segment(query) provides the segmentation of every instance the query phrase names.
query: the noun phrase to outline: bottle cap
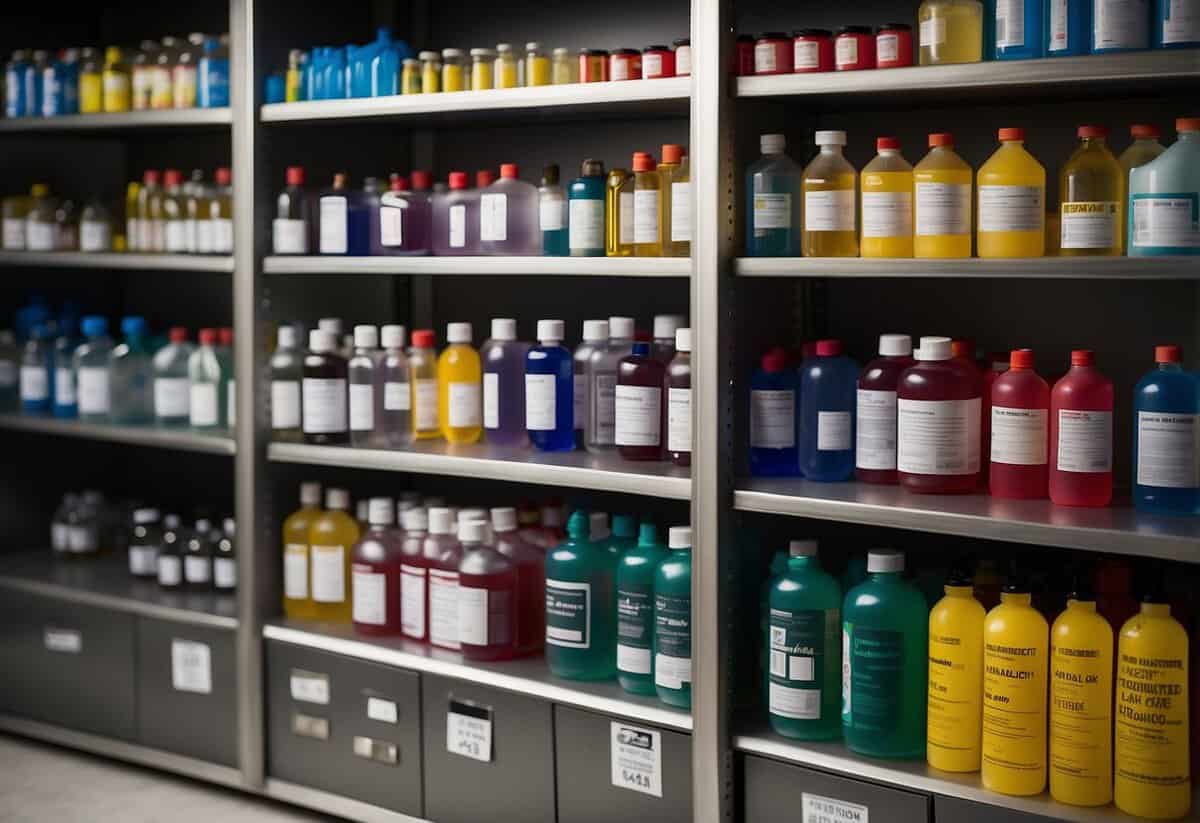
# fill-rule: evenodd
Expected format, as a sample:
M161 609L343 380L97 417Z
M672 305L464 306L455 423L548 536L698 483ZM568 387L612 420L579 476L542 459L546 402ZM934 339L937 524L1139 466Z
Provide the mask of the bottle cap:
M405 346L406 330L404 325L393 324L383 325L381 332L381 343L384 348L393 349L401 349Z
M289 166L286 170L286 184L290 186L303 186L306 181L306 175L304 167L300 166Z
M218 185L225 186L230 185L232 179L230 167L218 167L215 171L214 175L215 181Z
M195 521L194 528L195 531L202 534L208 532L211 527L210 521L206 518L200 518Z
M692 330L689 328L678 328L675 334L675 347L677 351L688 353L692 352Z
M143 508L133 511L133 522L137 525L142 525L159 522L159 511L154 508Z
M623 515L614 515L612 519L612 532L615 537L626 539L635 537L637 533L637 520L631 515L621 514Z
M1130 134L1135 139L1158 139L1161 135L1160 129L1157 126L1149 124L1135 124L1130 126Z
M428 528L428 515L426 509L419 507L414 507L404 511L401 516L402 524L405 531L410 532L425 532Z
M868 573L902 572L905 566L903 553L888 549L881 549L868 552L867 569Z
M432 185L432 173L422 170L413 170L410 175L412 188L415 191L426 191L430 189Z
M171 343L179 343L186 342L188 338L188 330L184 327L177 326L169 328L168 337Z
M404 192L409 190L409 183L408 179L397 173L393 173L389 175L389 190L395 192Z
M587 342L600 342L609 340L609 324L607 320L585 320L583 326L582 339Z
M833 357L841 355L842 351L842 341L835 339L826 339L817 341L816 352L818 356L827 357Z
M558 185L560 179L560 170L557 162L544 166L541 181L542 186Z
M786 137L782 134L764 134L760 136L760 150L762 154L780 154L784 153L786 146Z
M913 353L915 359L919 361L943 361L950 360L953 356L950 338L937 336L926 336L920 338L920 347Z
M545 343L554 343L561 342L564 338L564 322L561 320L537 320L537 336L539 341Z
M789 556L794 557L798 557L803 556L807 557L816 556L818 551L818 541L813 539L807 539L803 540L793 540L789 541Z
M437 507L428 509L428 529L431 534L452 534L454 522L453 514L451 509L443 507Z
M570 538L577 540L588 539L590 527L590 522L587 512L582 510L578 510L572 513L567 523L567 533Z
M472 48L468 51L472 58L480 57L479 58L495 57L496 53L494 50L486 48L480 48Z
M654 171L656 167L653 156L645 152L634 152L632 159L633 172L641 172Z
M333 334L335 337L340 336L343 326L340 318L322 318L318 320L318 328L323 331Z
M642 522L639 527L638 536L638 547L647 547L654 546L657 541L657 532L654 523Z
M450 190L465 190L467 187L467 173L459 171L449 172L448 181Z
M998 138L1000 142L1023 142L1025 139L1025 133L1023 128L1008 127L999 129L998 134Z
M1155 347L1155 362L1160 364L1167 363L1177 364L1182 362L1182 348L1177 345L1160 345Z
M167 186L179 185L182 181L182 173L176 169L167 169L164 173L164 184Z
M675 335L676 330L684 325L687 321L685 316L681 315L655 315L653 321L653 337L656 339L673 339Z
M314 329L309 331L309 344L308 348L315 353L328 353L334 351L336 344L336 338L329 332L318 329Z
M412 336L412 345L416 348L433 348L435 344L435 335L433 330L426 329L414 330Z
M909 356L912 352L912 346L911 337L906 334L882 334L879 339L879 354L885 356Z
M358 325L354 327L354 344L356 348L374 349L378 347L379 337L379 333L377 327L373 325Z
M976 348L974 339L970 338L956 338L951 341L951 351L952 357L970 361L974 361ZM1007 362L1007 355L1004 360Z
M107 333L107 322L106 317L93 315L83 317L81 324L82 333L87 337L92 337L101 336Z
M472 520L479 520L483 521L487 520L488 514L487 509L476 507L469 507L458 510L456 514L456 522L460 523Z
M349 493L346 489L334 488L328 488L325 496L326 502L325 507L329 510L333 510L348 511L350 504L350 497Z
M452 322L447 324L447 342L453 344L469 344L472 342L473 332L470 322Z
M650 351L650 343L647 341L639 340L635 340L632 346L631 355L640 356L644 357L649 355Z
M1010 357L1010 369L1033 369L1035 360L1034 353L1032 349L1025 348L1012 351Z
M611 338L616 339L629 339L633 338L635 331L635 322L633 318L626 317L613 316L609 318L609 326Z
M581 177L603 177L605 173L604 161L592 159L585 159L581 165Z
M781 347L774 347L763 355L761 361L762 370L769 373L776 373L784 371L788 365L788 355L785 349Z
M460 522L458 526L458 537L460 541L465 544L470 543L482 543L487 535L488 525L486 521L478 520L471 520L464 522Z
M321 484L314 482L303 482L300 487L300 500L302 505L307 505L314 506L319 504L321 499Z
M232 345L234 336L233 328L228 327L222 327L217 329L218 340L220 345L228 347Z
M503 163L500 168L500 176L504 179L515 179L519 178L519 168L517 164L513 163Z
M928 143L929 147L954 147L954 137L952 133L945 132L943 133L932 133L928 135Z
M367 521L371 526L379 525L383 526L392 525L394 521L394 509L393 502L390 498L382 497L378 497L369 499Z
M688 549L692 548L692 528L689 526L675 526L668 529L668 548L675 550Z
M589 515L589 538L593 542L606 539L612 535L609 526L609 517L607 513L603 512L591 512Z
M157 170L145 170L143 176L143 185L157 185L161 179L161 173Z
M510 532L516 530L518 526L517 513L515 508L511 507L499 507L491 509L492 526L495 532L500 533Z
M899 150L901 146L899 138L893 137L878 137L876 143L877 151L892 150Z
M476 188L481 189L486 188L495 182L495 175L493 171L486 169L484 170L476 171Z
M1200 118L1194 117L1184 117L1176 119L1176 131L1180 133L1187 133L1200 131Z
M457 48L444 48L441 53L444 60L451 60L460 59L465 56L464 50Z
M818 130L815 134L814 143L819 146L830 145L838 145L842 146L846 145L847 141L846 132L839 130Z
M517 336L517 321L513 318L493 318L491 321L491 339L498 341L515 341Z
M683 155L683 147L677 144L664 144L662 147L662 162L670 164L679 164Z
M135 336L143 334L146 329L146 322L144 317L140 316L125 316L121 322L121 332L126 336Z
M1071 366L1093 366L1095 361L1095 356L1093 350L1073 350L1071 353Z
M540 51L541 47L540 42L536 41L530 41L525 44L525 48L527 52L536 52Z
M215 344L217 339L217 333L215 329L209 328L203 328L199 330L198 339L200 345L207 346L211 346ZM184 339L186 339L186 330L184 334Z
M1080 138L1104 138L1108 136L1110 130L1106 127L1101 125L1080 125L1077 130L1077 136Z

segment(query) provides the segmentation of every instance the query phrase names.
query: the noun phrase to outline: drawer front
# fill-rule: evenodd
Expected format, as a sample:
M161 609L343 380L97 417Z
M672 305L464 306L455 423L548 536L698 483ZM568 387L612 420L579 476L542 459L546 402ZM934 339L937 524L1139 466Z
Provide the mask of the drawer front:
M823 818L850 823L930 823L932 801L928 795L894 789L867 782L845 778L810 769L756 756L744 756L743 761L743 789L744 819L756 823L794 823L803 819L806 806Z
M957 798L936 795L934 802L936 823L1044 823L1056 819L1047 803L1048 816L1042 816L1013 811L1002 805L990 805Z

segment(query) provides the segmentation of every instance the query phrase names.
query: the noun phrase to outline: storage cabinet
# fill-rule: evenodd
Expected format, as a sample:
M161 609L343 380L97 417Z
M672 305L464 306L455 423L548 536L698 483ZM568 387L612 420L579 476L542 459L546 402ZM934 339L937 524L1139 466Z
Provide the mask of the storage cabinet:
M835 820L844 823L866 823L870 819L889 823L932 823L932 800L929 795L889 788L873 783L836 776L815 770L755 756L745 756L742 761L742 806L744 819L756 823L793 823L798 820Z

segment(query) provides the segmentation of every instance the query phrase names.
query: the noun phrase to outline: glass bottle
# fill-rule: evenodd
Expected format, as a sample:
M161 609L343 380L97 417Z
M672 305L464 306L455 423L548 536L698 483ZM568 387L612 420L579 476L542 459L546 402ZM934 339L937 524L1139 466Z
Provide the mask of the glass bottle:
M935 133L928 136L929 151L913 170L914 186L913 246L915 258L964 258L972 256L972 196L973 174L971 168L954 150L954 136L948 133Z
M406 328L401 325L390 324L383 326L380 333L383 347L383 358L378 362L375 390L379 398L377 405L381 411L377 427L383 447L398 448L408 441L411 431L411 389L409 375L409 362L405 350Z
M321 488L319 483L305 482L300 485L300 507L286 518L282 527L283 551L283 608L287 619L307 619L314 616L309 584L310 564L310 527L320 512Z
M785 154L786 138L781 134L764 134L760 136L761 158L748 168L746 175L747 206L746 211L746 254L751 257L798 257L801 253L801 168Z
M634 152L632 165L634 174L633 189L633 234L634 256L643 257L658 257L662 255L662 248L660 244L660 226L661 216L659 212L661 183L653 156L644 152Z
M172 68L172 107L176 109L190 109L196 107L198 86L198 66L202 53L204 34L193 33L188 36L186 43L181 41L176 64Z
M552 50L551 65L551 79L553 84L571 84L577 82L576 65L569 48L557 47Z
M20 251L26 249L26 220L29 210L29 199L22 195L17 195L3 198L3 249L10 251Z
M354 353L347 366L349 394L348 400L349 420L349 441L352 446L367 447L377 444L377 418L380 398L376 395L376 385L378 381L377 364L379 354L378 343L378 329L372 325L357 325L354 329Z
M217 341L217 331L211 328L203 328L198 333L199 346L191 352L188 361L188 378L190 386L189 416L191 428L203 431L212 431L223 426L223 410L220 402L221 388L221 368L214 348Z
M162 546L157 558L157 582L160 587L166 589L180 589L183 585L183 563L185 547L188 539L188 530L182 526L181 518L175 514L167 514L163 520L164 528Z
M542 238L542 254L546 256L565 256L569 253L568 240L568 206L566 193L559 182L560 172L557 164L550 164L544 167L539 190L539 226Z
M977 172L978 197L977 250L980 258L1023 257L1040 257L1044 255L1045 239L1045 168L1024 148L1025 132L1018 128L1004 128L999 131L1000 146Z
M666 378L664 364L650 356L650 346L647 342L635 341L630 355L622 359L618 367L615 394L615 442L622 457L627 460L662 460L664 451L663 434L666 428L666 416L663 395Z
M453 171L448 176L449 192L434 197L432 212L432 248L435 255L479 255L479 193L467 189L467 176L465 172Z
M86 340L73 353L70 367L75 374L79 420L87 422L108 422L110 415L109 365L113 344L107 333L107 320L102 316L87 316L82 319L82 331Z
M651 352L654 358L665 365L669 364L676 354L676 334L678 329L684 326L687 322L686 316L675 314L660 314L653 317L653 331Z
M855 453L856 479L865 483L897 484L897 388L902 372L914 364L911 339L908 335L884 334L879 338L879 356L864 367L857 381L855 428Z
M162 191L160 185L161 174L156 170L146 170L143 175L142 186L137 195L137 216L136 241L131 247L140 252L148 253L162 250L165 245L165 238L159 235L157 229L166 227L156 226L154 219L158 212Z
M112 250L112 233L110 215L102 200L96 199L90 199L85 206L80 216L79 233L79 250L86 253L101 252L107 252Z
M53 384L52 395L53 401L52 410L54 417L62 419L75 419L78 415L78 403L76 381L72 362L74 351L79 342L77 338L78 322L73 313L64 310L58 324L59 333L54 339L52 344Z
M634 175L623 169L612 169L608 175L605 188L605 255L611 257L626 257L634 255L633 234Z
M654 581L654 681L659 699L666 704L682 709L691 709L692 653L692 614L691 601L692 579L692 529L688 526L669 528L668 533L668 556L658 565Z
M183 583L185 588L194 591L208 591L212 588L213 568L213 557L210 521L202 518L197 520L193 528L188 534L183 546Z
M30 251L53 251L55 247L55 232L57 205L57 200L51 196L49 187L43 183L36 183L31 186L29 208L25 221L26 249Z
M401 566L402 552L398 534L393 527L395 507L389 497L370 498L368 506L368 528L354 546L352 558L352 618L356 632L369 635L397 635L401 633Z
M605 242L606 226L605 213L606 187L603 161L588 159L582 162L580 177L571 182L569 192L569 235L567 245L571 256L602 257L606 255Z
M525 86L542 86L551 84L551 62L538 42L533 41L526 43L525 70Z
M129 571L132 576L142 578L153 578L157 576L158 556L162 546L163 533L159 523L159 510L151 508L138 508L133 513L128 554Z
M155 418L158 425L168 427L185 427L189 425L190 415L190 389L188 364L193 348L189 342L187 329L183 327L172 327L168 334L169 343L155 353L153 360L154 372L154 400Z
M472 91L492 90L495 86L495 80L493 72L496 54L493 50L485 48L472 48L469 52L471 62L470 87Z
M118 47L112 46L106 48L102 75L103 111L107 113L126 112L132 108L131 74L130 68L125 61L122 50Z
M591 542L589 538L589 520L586 512L576 511L570 517L567 527L567 539L548 554L546 562L546 663L555 676L576 680L607 680L615 676L616 646L616 608L615 585L617 556L606 549Z
M450 443L474 443L482 436L482 373L479 353L472 346L473 331L470 323L454 322L447 325L447 346L440 355L437 366L438 392L438 413L442 426L442 436Z
M434 349L435 339L433 330L423 329L412 332L412 348L409 353L410 384L412 388L411 408L412 436L414 440L435 439L441 436L441 427L439 421L439 398L437 372L438 359Z
M155 414L153 361L147 347L145 318L138 316L127 316L122 319L121 330L126 340L113 349L109 363L109 380L111 420L115 424L138 425L152 423Z
M142 40L134 57L131 70L132 80L132 109L138 111L150 109L153 89L155 66L159 50L159 44L152 40Z
M594 453L601 453L615 449L615 396L618 368L621 360L632 352L634 329L635 324L632 317L610 317L608 322L610 338L607 347L597 346L592 355L588 368L589 385L587 394L589 406L585 432L585 442L588 450Z
M591 360L597 349L607 349L610 334L608 321L602 320L584 320L582 341L573 352L573 410L576 444L576 448L584 448L586 443L586 433L591 400L589 393L592 381L590 372Z
M421 94L437 93L441 91L441 55L436 51L422 51L417 54L421 65L420 75L421 79Z
M308 200L304 192L305 176L305 168L298 166L289 166L286 171L286 187L279 194L276 203L276 213L272 223L272 254L307 254L309 249L310 218Z
M904 258L913 256L913 168L901 154L899 139L892 137L879 137L876 142L878 154L861 171L861 218L862 232L861 249L863 257Z
M1059 184L1061 239L1060 254L1064 256L1121 256L1124 251L1124 212L1127 171L1123 169L1106 144L1108 129L1102 126L1085 125L1078 128L1080 144L1060 171Z
M690 466L692 449L691 366L692 334L691 328L678 328L676 332L675 348L677 353L667 367L667 453L674 464L680 466Z
M982 58L984 5L977 0L923 0L918 12L919 30L919 66L980 62Z
M667 556L667 549L658 542L655 527L650 523L641 523L637 544L619 556L616 574L617 644L616 657L617 679L624 690L632 694L655 695L653 642L654 634L654 578L659 565Z
M303 433L301 427L301 389L304 355L298 348L298 334L295 326L285 325L279 328L277 334L277 345L269 360L271 387L270 400L272 439L281 442L303 442Z
M29 338L25 344L20 367L20 392L22 411L27 414L38 415L49 415L53 404L53 349L52 332L47 326L37 325L31 329Z
M542 253L542 240L539 224L539 197L537 188L519 179L517 163L503 163L500 170L500 179L479 193L479 249L482 254L501 255L526 255L537 256Z
M435 507L428 510L429 530L424 542L423 553L429 576L427 591L428 634L431 645L456 651L460 649L458 630L458 608L457 595L459 580L458 570L462 557L462 548L454 533L454 511L448 508Z
M515 88L519 86L520 74L517 61L511 44L501 43L497 45L495 53L494 88L499 89Z
M674 144L664 144L662 148L662 159L657 168L660 179L659 218L659 243L664 257L690 257L691 225L691 197L690 174L686 153L682 146Z
M542 650L545 637L545 551L525 541L519 534L516 509L510 507L494 508L490 511L496 550L510 560L515 565L516 583L516 632L514 644L515 653L520 656L538 653Z
M858 368L856 363L844 354L841 340L818 340L815 356L806 358L800 368L800 412L799 417L800 439L800 472L808 479L820 482L836 482L850 479L854 473L855 417Z
M423 547L427 535L428 523L427 509L421 506L415 506L404 511L401 516L403 528L403 539L401 545L401 594L400 605L401 631L408 639L424 642L427 638L427 598L426 589L428 574L428 565L423 554Z
M490 527L486 520L471 520L459 524L459 536L462 554L458 569L458 629L463 659L487 661L512 659L515 655L518 629L518 572L514 561L487 543Z
M856 219L855 197L857 186L857 174L854 168L843 156L843 147L847 144L845 131L817 131L814 139L820 151L804 170L801 183L804 194L802 245L803 256L813 257L857 257L859 253Z
M466 72L466 66L467 54L461 49L451 48L442 49L441 86L441 92L455 92L467 90L468 86Z
M560 320L539 320L537 324L538 344L528 351L525 362L525 395L526 427L532 444L541 451L571 451L575 446L573 417L574 405L573 364L572 354L561 344L564 337L564 323Z
M200 216L201 227L207 223L211 239L211 247L208 253L221 254L233 254L232 176L230 167L217 167L214 176L215 185L208 193L208 197L202 201L203 210ZM201 254L206 251L201 243Z
M173 74L179 58L180 41L172 36L164 36L161 40L161 45L154 57L154 63L150 71L150 92L149 109L171 109L174 101L173 86Z
M303 436L306 443L325 445L344 445L349 443L347 380L348 370L346 359L335 351L335 338L327 331L316 329L309 333L309 352L304 356L301 407Z
M308 540L310 557L310 591L313 619L334 623L349 624L352 619L351 583L352 565L352 548L360 536L359 526L349 514L350 496L346 489L330 488L326 490L325 509L311 521Z
M491 336L480 349L483 387L483 423L486 439L489 444L509 446L524 446L529 442L525 423L525 389L524 385L525 361L530 345L517 341L517 320L510 318L493 318L491 322Z
M236 591L237 579L236 540L236 524L233 518L228 517L223 519L220 531L214 529L213 553L213 586L216 591L228 594Z

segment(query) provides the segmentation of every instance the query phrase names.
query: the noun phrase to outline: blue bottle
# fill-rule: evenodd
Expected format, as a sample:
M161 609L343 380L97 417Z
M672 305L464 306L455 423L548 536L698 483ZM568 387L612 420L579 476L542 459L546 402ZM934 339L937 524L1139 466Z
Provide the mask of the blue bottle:
M995 55L997 60L1031 59L1044 57L1046 40L1043 23L1043 0L995 0Z
M1153 27L1153 39L1155 48L1186 48L1200 45L1200 19L1194 5L1178 0L1155 0Z
M44 72L50 61L48 53L43 50L34 50L32 62L25 67L24 75L26 116L42 116L43 108Z
M538 345L532 347L526 356L525 374L526 410L526 426L530 439L536 448L542 451L572 451L575 445L573 413L574 409L573 361L571 352L563 346L564 324L563 320L539 320L537 324Z
M50 413L53 405L53 361L52 332L49 326L39 324L32 328L29 339L25 343L20 369L20 393L22 410L27 414L46 415Z
M64 49L56 59L50 60L42 71L41 81L42 85L42 116L51 117L78 113L78 49Z
M18 49L12 52L12 57L5 67L5 117L12 118L27 116L27 103L25 95L25 74L28 63L26 51Z
M1134 256L1179 255L1200 255L1200 117L1176 119L1177 141L1153 160L1131 170L1129 175L1128 234L1128 255Z
M1094 0L1091 45L1091 53L1106 53L1149 49L1150 45L1150 0Z
M587 158L582 164L580 177L572 181L568 190L569 212L569 239L568 243L570 256L605 256L605 169L602 161Z
M752 257L797 257L801 255L801 168L785 154L786 140L783 134L765 134L760 136L761 158L748 168L746 182L747 201L746 214L746 255Z
M397 45L391 45L378 49L371 62L371 83L370 92L373 97L396 95L400 93L399 82L400 67L402 59L400 50Z
M843 353L841 340L822 340L817 343L816 356L804 360L800 370L799 461L801 474L809 479L825 482L847 481L853 476L855 467L854 452L858 365Z
M1135 507L1140 510L1173 514L1200 514L1200 460L1195 429L1200 423L1200 386L1195 375L1182 369L1182 349L1174 344L1155 347L1156 368L1139 381L1134 393L1133 496Z
M198 106L202 108L222 108L230 106L229 93L229 54L228 43L211 37L204 42L204 52L199 62L197 97ZM279 102L285 99L281 96Z
M371 96L371 63L377 52L375 44L368 44L364 46L346 45L347 96L351 98L363 98Z
M750 397L750 471L753 476L799 476L797 409L799 398L799 378L795 370L789 368L787 354L781 347L769 351L763 356L760 370L752 377Z
M75 315L64 312L59 327L61 332L54 342L54 370L53 413L56 418L73 419L78 416L76 381L72 364L73 354L78 343L77 331L79 324Z
M1046 0L1044 11L1047 29L1046 42L1046 55L1052 57L1085 55L1089 53L1092 27L1092 0Z

